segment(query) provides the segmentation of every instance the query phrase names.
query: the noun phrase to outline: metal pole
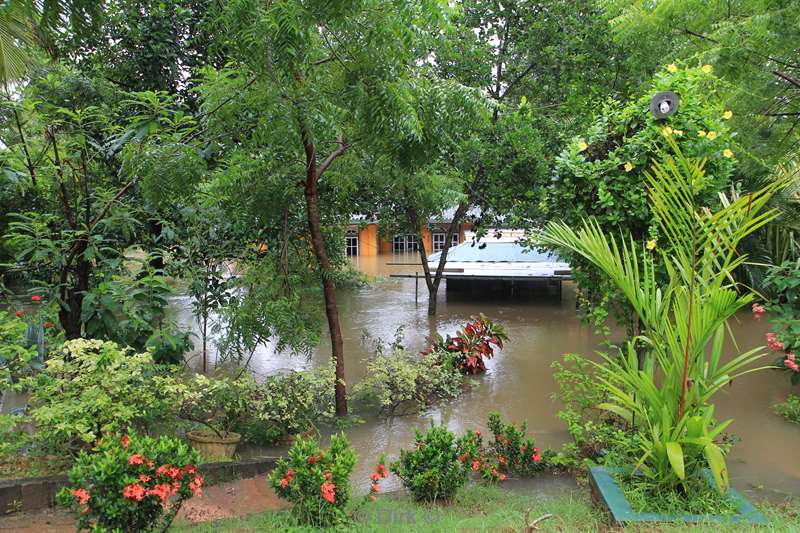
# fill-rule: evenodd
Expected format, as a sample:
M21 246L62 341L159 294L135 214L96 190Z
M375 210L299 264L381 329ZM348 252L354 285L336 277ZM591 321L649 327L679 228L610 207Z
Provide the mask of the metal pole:
M415 271L415 304L418 304L418 273L419 275L418 271Z

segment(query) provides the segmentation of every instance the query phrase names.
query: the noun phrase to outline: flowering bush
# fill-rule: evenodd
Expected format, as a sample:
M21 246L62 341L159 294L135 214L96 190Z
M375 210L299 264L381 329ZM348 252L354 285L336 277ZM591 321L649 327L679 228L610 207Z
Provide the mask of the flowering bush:
M437 338L430 349L425 352L443 351L455 354L453 362L457 368L466 374L484 373L486 369L484 359L490 359L494 354L495 347L501 349L508 338L503 327L493 322L481 315L473 318L453 337L448 335L446 339Z
M559 219L572 227L579 227L584 219L593 218L608 235L631 234L636 241L650 241L661 249L667 238L659 239L657 222L648 204L648 195L643 176L653 162L654 155L669 148L671 142L676 142L687 157L706 160L705 172L696 186L696 194L709 206L719 204L718 191L727 190L736 164L737 148L730 125L731 112L725 110L719 97L720 83L709 67L687 67L683 65L673 65L655 74L653 79L638 96L624 102L609 99L603 103L596 118L582 134L571 139L555 160L552 179L541 194L538 206L544 219ZM572 265L574 277L580 290L579 302L599 327L611 313L626 321L630 319L628 306L620 301L617 291L603 275L581 255L561 247L557 253ZM648 110L651 98L657 91L674 91L681 98L678 112L662 120L656 119Z
M335 401L334 392L335 370L332 364L317 369L272 376L268 376L264 382L256 387L250 397L250 406L251 416L236 428L246 441L264 445L272 444L283 436L297 434L313 429L321 421L329 421L335 419Z
M410 450L401 450L399 460L391 464L391 471L401 479L404 485L411 493L415 500L430 502L452 499L458 491L468 480L468 467L461 459L455 435L444 426L432 426L425 435L417 429L415 449Z
M426 353L419 356L411 354L404 350L399 349L387 355L379 354L367 364L367 377L352 388L355 397L367 402L379 405L381 410L393 413L402 405L409 405L412 410L423 409L437 400L457 397L464 389L464 378L453 362L454 354L449 352L435 351Z
M345 510L350 498L349 478L356 463L356 457L344 434L332 436L329 450L325 452L320 449L315 439L299 437L288 453L288 457L279 459L274 470L269 476L269 482L279 496L293 503L292 512L302 523L319 527L327 527L345 522L347 518Z
M800 351L800 260L790 261L770 267L765 278L765 285L772 295L767 305L754 304L752 308L754 316L758 321L767 311L773 331L766 335L767 345L769 349L780 354L776 364L779 368L783 368L789 373L792 384L800 384L800 363L796 357Z
M49 357L42 372L26 379L21 383L30 390L29 413L37 428L36 439L39 445L63 453L89 448L104 434L114 432L126 432L131 428L147 432L167 417L173 409L174 401L163 384L172 380L168 375L162 375L149 353L134 353L130 348L121 348L112 342L95 340L76 339L65 343Z
M78 530L111 531L166 531L184 501L201 492L203 481L195 466L198 460L198 454L181 441L166 437L155 439L131 434L122 436L106 435L91 453L81 452L69 474L71 487L63 489L58 496L60 503L71 508L76 513Z
M554 454L551 450L542 451L534 445L533 439L526 438L526 423L519 426L503 423L499 413L490 413L488 423L493 435L493 441L484 445L482 433L478 430L467 433L458 440L459 460L487 482L492 483L505 481L509 475L530 476L545 469Z

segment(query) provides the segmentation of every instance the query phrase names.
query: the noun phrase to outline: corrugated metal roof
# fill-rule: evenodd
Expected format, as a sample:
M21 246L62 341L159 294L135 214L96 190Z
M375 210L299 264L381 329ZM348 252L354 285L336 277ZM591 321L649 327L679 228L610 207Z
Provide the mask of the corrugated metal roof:
M476 244L465 242L449 250L447 257L447 262L516 262L523 263L546 262L556 262L561 260L551 252L524 248L521 244L510 242L491 242ZM438 252L428 257L429 262L439 262L440 253Z

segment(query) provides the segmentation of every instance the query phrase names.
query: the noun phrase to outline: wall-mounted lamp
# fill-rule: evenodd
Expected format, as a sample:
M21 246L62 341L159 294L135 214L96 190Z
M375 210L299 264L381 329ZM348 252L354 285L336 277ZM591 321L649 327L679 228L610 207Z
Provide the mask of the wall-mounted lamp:
M679 107L680 98L677 94L671 91L660 91L653 96L650 103L650 111L657 120L666 118L676 113Z

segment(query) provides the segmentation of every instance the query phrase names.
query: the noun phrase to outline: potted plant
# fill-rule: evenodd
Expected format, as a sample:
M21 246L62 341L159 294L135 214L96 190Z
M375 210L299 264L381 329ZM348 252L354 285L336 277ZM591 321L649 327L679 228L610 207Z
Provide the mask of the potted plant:
M232 430L250 415L251 395L255 387L255 381L248 376L236 377L210 377L199 374L187 382L176 385L176 396L178 399L179 417L201 426L187 433L187 438L206 460L217 458L231 459L242 436Z
M761 211L781 184L776 182L756 192L723 200L722 206L713 212L696 198L705 180L703 162L684 158L676 144L670 140L675 156L666 155L646 176L652 209L662 242L654 238L640 245L630 235L618 240L605 234L593 219L586 220L578 232L559 222L550 222L539 238L540 244L567 249L580 255L601 269L621 292L639 317L641 334L630 340L616 354L603 354L604 363L596 363L602 383L609 394L609 401L598 406L624 419L637 435L640 449L631 464L609 469L596 468L590 471L594 489L617 521L700 521L722 519L700 506L693 512L690 504L706 497L728 506L726 520L759 522L764 518L743 498L730 489L721 434L732 421L717 423L710 401L714 394L734 379L755 370L750 364L767 355L761 347L723 360L722 353L729 320L753 301L753 294L735 283L732 273L747 260L738 247L742 239L775 217L775 211ZM645 506L668 499L686 507L671 513L650 509L632 510L629 496L635 493L654 495Z

